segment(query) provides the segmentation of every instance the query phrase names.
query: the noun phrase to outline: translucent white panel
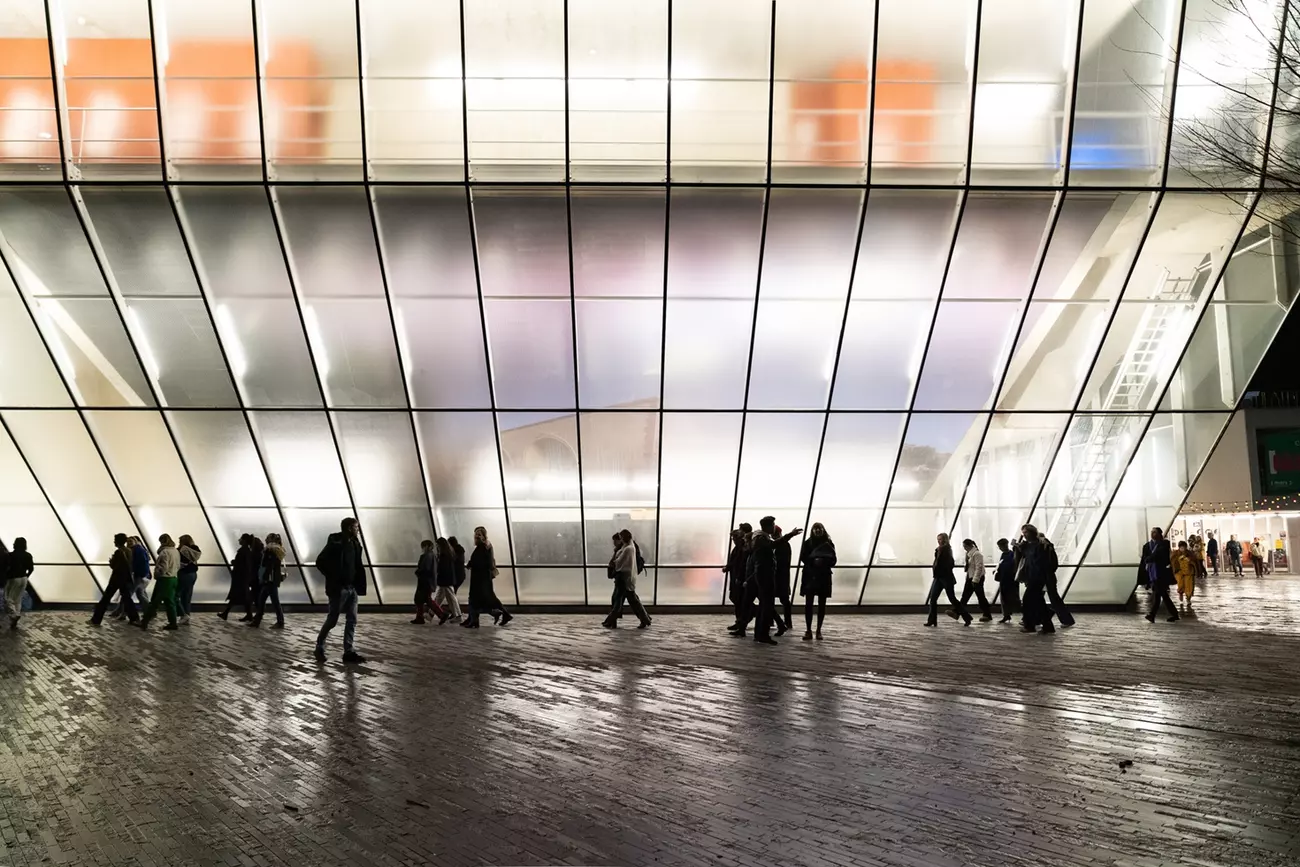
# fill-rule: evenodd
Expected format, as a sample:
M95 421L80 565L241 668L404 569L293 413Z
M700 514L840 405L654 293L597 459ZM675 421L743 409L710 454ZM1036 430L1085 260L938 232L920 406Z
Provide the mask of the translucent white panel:
M333 406L376 406L403 407L406 401L389 308L385 300L328 298L303 303L302 310L317 369L322 378L328 402Z
M584 579L582 570L559 568L520 568L515 570L520 604L553 603L581 603L585 602ZM503 584L499 575L494 587L499 599L508 600L509 584ZM602 600L597 599L594 604L600 604Z
M874 178L952 183L961 182L966 161L970 119L970 76L973 65L978 6L974 0L883 0L879 3L872 155Z
M838 409L903 409L908 407L920 368L934 315L933 301L850 301L834 386L832 406Z
M659 402L663 302L659 299L617 300L578 299L576 304L578 347L579 395L583 407L656 407Z
M137 525L143 531L147 546L155 548L161 535L167 533L178 543L182 535L189 535L201 552L200 562L219 564L227 562L202 509L197 506L160 506L145 505L132 507L131 512Z
M659 416L655 413L587 413L580 415L584 514L589 564L604 562L612 534L626 528L632 532L647 563L655 563L657 480L659 453Z
M208 312L201 299L133 299L125 302L125 317L135 340L136 348L165 405L174 407L205 406L233 407L239 403Z
M671 191L670 247L668 265L668 289L671 301L680 298L730 298L753 299L757 285L764 202L763 191L742 189L701 189L679 188Z
M665 195L663 191L579 189L572 194L573 269L574 293L580 297L634 296L662 297L664 282Z
M460 180L463 176L461 88L460 4L454 0L438 0L410 5L378 1L361 4L361 19L365 58L368 155L374 177Z
M997 408L1011 410L1065 410L1072 409L1103 337L1113 308L1107 303L1077 303L1031 302L1026 311L1020 334L1010 359Z
M350 501L328 420L324 413L310 412L253 412L251 419L259 440L280 504L309 507L350 507Z
M1113 299L1119 296L1156 200L1151 194L1072 191L1064 197L1034 290L1033 298L1078 301Z
M979 60L975 100L971 162L971 182L1049 183L1064 160L1061 147L1065 105L1073 66L1079 23L1079 0L1053 3L1025 3L1020 0L983 0L980 7Z
M1133 593L1136 582L1136 568L1127 566L1084 566L1079 568L1070 584L1068 597L1070 604L1121 604L1126 602Z
M762 264L761 300L784 298L829 300L845 298L848 291L862 197L861 192L850 190L818 190L776 189L771 192L766 239Z
M491 368L498 406L527 408L572 407L576 399L573 367L572 312L571 301L556 299L498 299L485 300L489 339Z
M874 566L867 574L862 600L863 605L884 604L896 604L919 605L924 602L933 577L930 568L907 568Z
M197 573L191 602L201 604L211 604L223 602L226 598L230 588L230 570L225 567L200 566ZM281 604L306 603L307 599L297 570L293 570L279 589Z
M369 557L373 563L399 564L410 563L411 568L405 571L410 574L420 555L422 540L434 538L427 508L359 508L357 516L362 525ZM385 584L385 595L389 590Z
M333 419L342 455L352 487L353 498L358 507L414 506L427 510L424 486L409 417L406 413L344 412L334 414Z
M68 406L72 401L59 378L59 373L6 269L0 263L0 406Z
M939 293L949 255L960 197L958 192L873 190L869 197L860 243L852 294L853 300L905 298L934 299Z
M842 564L867 563L880 511L885 503L901 439L905 417L901 414L869 414L863 415L833 414L828 418L813 500L810 521L823 523L837 544L837 554Z
M1113 505L1119 507L1143 507L1149 510L1163 510L1163 517L1157 523L1161 526L1167 526L1183 502L1192 484L1230 418L1229 413L1158 413L1154 417L1115 494Z
M1002 537L1014 542L1028 517L1029 507L1001 508L963 507L951 532L955 552L961 540L971 538L983 551L987 566L995 566L998 557L997 540Z
M1002 377L1010 347L1023 307L1019 301L945 301L940 304L914 403L916 409L981 409L989 404Z
M77 189L117 285L124 296L199 296L199 290L166 193L161 187L106 188L88 186Z
M112 549L112 538L116 532L131 532L136 528L78 415L73 411L5 411L4 419L17 445L21 450L67 528L80 552L87 561L105 562Z
M580 564L582 560L582 543L576 420L573 415L524 413L503 413L498 416L502 457L505 467L505 485L516 560L519 564L544 565Z
M966 486L979 442L989 418L984 415L961 413L925 413L910 416L881 527L873 562L877 564L923 564L931 562L935 534L949 532L956 517L956 510Z
M477 287L469 224L466 192L462 189L404 186L380 186L373 189L376 216L385 258L389 289L395 299L415 296L477 298Z
M492 415L488 413L459 412L453 413L421 412L416 417L431 492L437 511L452 506L500 510L502 506L501 474ZM441 532L445 534L450 531L443 528L444 521L440 517L437 522Z
M1022 299L1028 295L1034 275L1033 271L1051 213L1053 197L1047 194L1021 195L989 195L976 193L968 196L957 235L943 293L944 299L977 298Z
M660 493L659 562L719 564L725 562L727 538L734 496L740 438L741 418L739 414L705 413L701 414L673 413L664 415Z
M760 409L819 409L826 407L832 376L835 369L836 349L845 306L844 301L797 301L763 300L759 302L749 386L749 407Z
M777 7L775 42L775 120L773 128L773 180L794 181L805 179L851 182L860 180L865 171L872 36L873 5L847 0L824 0L820 3L785 4Z
M98 600L99 590L87 568L83 566L63 565L39 565L29 578L29 590L34 592L44 603L92 603ZM41 559L43 553L34 548L28 547L36 559Z
M668 0L619 5L597 0L568 0L570 158L575 179L664 179L667 135L667 80Z
M723 508L704 509L698 508L662 507L659 513L659 563L709 565L719 568L726 562L729 544L728 534L732 516L731 506Z
M384 292L366 194L363 188L342 186L320 187L282 187L273 189L273 199L277 202L286 237L286 244L294 266L298 290L303 298L372 296L383 297Z
M1015 507L1027 510L1033 506L1056 452L1058 442L1069 419L1068 414L1015 414L997 413L992 418L965 495L964 508L997 507Z
M477 235L482 291L485 296L536 296L569 297L570 291L567 209L563 194L550 190L525 190L519 191L475 190L473 195L475 231Z
M49 58L49 47L43 3L39 0L6 0L5 36L22 38L29 47L26 51L10 51L6 65L10 91L6 99L8 119L0 133L0 176L36 180L46 179L60 170L60 152L53 86Z
M741 409L744 403L746 377L749 363L749 343L753 328L753 295L746 299L688 299L670 298L667 303L668 318L664 340L664 406L668 409Z
M42 297L37 293L33 305L36 318L55 357L79 402L84 405L105 406L147 406L153 402L150 382L142 368L115 305L110 300L94 298L81 299ZM151 367L157 370L156 358L151 361ZM34 299L29 284L27 297Z
M320 387L315 377L297 307L291 299L276 298L258 299L239 298L215 304L213 310L219 338L226 350L230 366L246 402L252 406L319 406L322 400Z
M39 187L0 189L0 237L10 269L15 271L18 282L30 296L58 295L107 295L107 289L100 274L89 245L66 192L61 188Z
M1171 65L1182 4L1176 0L1126 0L1118 4L1085 3L1074 120L1071 132L1070 183L1102 185L1121 183L1145 183L1155 179L1163 163Z
M775 516L778 523L792 527L797 526L807 514L818 452L822 438L823 416L819 414L751 414L746 418L736 500L738 521L747 520L756 526L760 518L768 514Z
M672 178L679 181L762 180L766 175L771 27L771 5L751 0L703 0L673 8L672 29Z
M486 408L492 406L482 329L482 312L476 299L446 298L395 298L392 303L402 361L405 369L413 404L418 407Z
M287 527L301 558L308 564L314 563L327 541L330 534L340 532L341 522L344 518L355 517L350 511L341 509L301 508L285 508ZM324 579L320 572L310 565L304 565L303 572L315 600L326 599ZM367 528L362 524L363 556L367 563L371 562L370 545L366 535ZM365 602L378 602L373 588Z
M726 577L716 568L673 569L660 567L657 572L655 605L689 605L693 604L710 605L720 604L723 598L723 584Z
M274 503L264 470L242 414L235 412L170 412L168 418L200 495L207 506L268 507Z
M246 533L250 533L264 540L270 532L279 534L286 544L286 562L297 563L304 559L309 563L314 561L315 551L301 551L295 547L298 541L287 533L277 510L273 508L216 508L208 507L207 513L217 534L225 562L232 562L239 548L239 537Z
M197 505L194 492L161 415L155 412L130 412L88 411L85 415L101 451L123 495L131 506L158 506Z
M0 476L7 480L0 487L0 533L10 545L14 536L21 535L26 538L35 559L53 562L75 562L80 560L80 556L7 433L0 434Z

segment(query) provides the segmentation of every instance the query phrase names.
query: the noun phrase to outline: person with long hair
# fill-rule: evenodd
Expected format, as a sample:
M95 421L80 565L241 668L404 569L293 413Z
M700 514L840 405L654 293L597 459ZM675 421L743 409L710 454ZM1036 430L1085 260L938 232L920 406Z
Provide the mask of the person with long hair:
M456 554L448 539L439 537L435 542L437 562L436 587L435 601L440 605L447 616L440 623L448 619L461 623L462 615L456 592L457 582ZM459 571L463 575L464 566L462 554Z
M457 593L466 580L467 559L465 550L454 535L446 539L453 553L453 567L454 581L452 587Z
M23 537L17 537L4 563L4 590L5 602L11 629L17 628L22 615L22 599L27 587L29 577L34 571L33 559L27 548L27 540Z
M268 533L265 540L260 571L259 592L256 604L256 612L249 624L250 627L259 627L264 616L267 599L271 600L276 620L272 628L283 628L285 624L284 615L279 596L279 589L286 576L284 567L285 551L280 533Z
M127 551L132 584L129 592L134 595L135 602L141 613L148 606L150 599L148 587L151 577L150 557L148 549L141 538L131 534L127 540ZM112 615L115 620L127 619L124 603L120 600Z
M114 551L109 560L110 577L102 595L95 607L89 622L93 626L100 626L114 594L120 594L125 616L131 623L135 623L138 619L135 603L132 598L132 589L134 585L132 569L133 548L126 533L116 533L113 540Z
M806 630L802 640L822 640L822 629L827 601L832 595L832 571L837 561L835 545L822 523L818 522L812 525L809 536L802 544L799 559L803 567L801 575L801 594L806 599L804 607ZM816 601L816 632L813 631L813 613L814 601Z
M246 599L247 587L248 582L247 573L254 566L250 562L252 555L251 543L252 535L245 533L239 537L239 546L234 557L229 566L230 572L230 583L225 608L217 614L221 619L226 620L233 607Z
M495 561L493 549L484 527L480 526L474 529L474 549L471 554L468 566L470 575L469 616L462 625L467 628L479 628L479 614L485 611L491 614L495 623L505 627L513 618L495 594L493 582L498 573Z
M177 550L180 558L180 566L178 572L178 586L177 605L180 625L189 625L192 605L192 597L197 578L198 563L202 552L189 534L180 536Z
M942 594L946 594L950 602L951 608L947 613L955 619L961 619L968 627L973 620L964 604L955 595L955 562L948 533L941 533L936 536L937 541L932 568L932 581L926 602L928 613L925 627L937 627L938 598Z
M180 564L180 559L174 540L165 532L159 538L159 546L155 554L155 585L154 592L141 620L136 625L145 630L157 612L158 606L162 605L167 615L168 623L164 630L177 630L176 594Z
M415 571L417 581L414 597L416 616L411 622L415 624L426 624L426 612L431 616L437 616L440 626L448 617L442 608L433 597L437 576L437 560L434 541L427 539L421 542L421 551Z

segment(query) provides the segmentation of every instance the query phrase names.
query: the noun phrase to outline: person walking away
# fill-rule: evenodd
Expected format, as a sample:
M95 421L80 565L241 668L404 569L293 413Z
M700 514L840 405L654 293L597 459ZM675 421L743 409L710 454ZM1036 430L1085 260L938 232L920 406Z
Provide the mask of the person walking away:
M1263 565L1263 548L1257 536L1251 543L1249 551L1250 555L1250 560L1257 578L1262 577L1264 572Z
M1014 611L1020 604L1018 586L1016 578L1016 559L1009 542L1006 538L1001 538L996 542L1000 553L995 576L999 589L998 593L1003 617L998 623L1003 624L1011 622Z
M1218 542L1213 533L1209 531L1205 545L1205 549L1207 560L1207 565L1212 569L1215 576L1219 575L1219 565L1218 561L1219 547Z
M1041 629L1041 634L1051 634L1056 631L1052 622L1054 610L1046 598L1050 587L1054 589L1055 575L1058 564L1054 547L1040 534L1035 526L1029 524L1022 526L1022 535L1017 551L1021 564L1018 568L1018 579L1024 584L1023 599L1023 632L1032 633Z
M636 580L638 572L643 570L637 555L637 547L629 529L622 529L619 534L621 544L615 554L614 570L615 594L614 603L610 613L602 624L606 628L617 628L617 621L624 603L629 604L639 621L639 629L648 628L652 622L639 598L636 589Z
M1229 540L1224 547L1224 551L1228 558L1228 564L1233 574L1237 577L1243 577L1242 556L1242 545L1237 539L1235 535L1231 535Z
M1177 549L1172 552L1172 566L1178 591L1179 603L1185 602L1189 611L1195 591L1195 582L1197 575L1194 556L1191 552L1189 543L1185 541L1179 541Z
M168 623L164 630L172 631L178 628L177 620L176 597L180 559L175 543L169 535L164 533L159 538L159 547L155 554L155 587L151 600L138 626L146 631L151 620L156 616L158 607L162 605L167 615Z
M217 616L226 621L233 606L244 597L247 582L246 574L250 566L251 549L250 544L251 535L246 533L239 536L239 546L233 559L230 564L230 585L225 607Z
M491 614L495 623L505 627L513 618L495 594L493 583L499 571L496 567L493 548L487 537L486 529L480 526L474 529L474 548L468 564L470 585L469 598L469 614L467 620L461 625L467 628L479 628L479 615L485 611Z
M269 533L266 537L263 550L259 583L260 590L256 604L256 612L249 626L259 628L265 613L266 601L270 598L276 618L272 628L283 628L285 621L279 594L279 589L286 576L284 565L285 553L281 536L277 533Z
M813 610L815 601L817 615L815 636L817 640L822 640L822 630L827 600L832 595L832 573L837 561L836 549L823 524L819 522L812 525L809 537L802 543L799 558L802 565L800 594L804 597L805 630L803 641L813 640Z
M447 619L447 615L433 598L434 589L437 577L437 561L434 541L425 539L421 543L421 553L415 571L417 582L414 598L416 609L416 616L411 622L415 624L426 624L426 610L432 615L437 615L440 626Z
M982 613L980 622L990 622L992 618L991 607L985 592L984 583L986 576L986 568L983 555L974 541L966 538L963 542L965 553L964 569L966 578L961 598L962 605L966 606L974 593Z
M456 596L456 554L446 538L438 538L436 542L437 570L435 579L437 587L435 600L443 609L447 617L440 621L440 626L447 618L459 623L462 618L460 606ZM460 570L463 574L463 560L460 561Z
M947 533L941 533L936 536L937 541L932 568L932 582L927 598L928 615L924 626L931 627L937 626L938 599L941 593L945 593L950 601L952 608L948 613L955 619L961 619L967 626L973 621L965 606L955 595L955 562Z
M745 533L738 528L731 532L732 547L728 554L727 564L721 569L728 579L728 598L732 602L734 611L734 622L727 630L734 635L747 618L744 609L744 588L746 577L746 567L748 556L748 549Z
M777 638L792 628L791 578L792 574L792 548L789 541L802 532L802 528L796 528L787 534L783 534L778 525L774 530L775 539L774 546L776 569L774 582L776 599L781 605L781 610L776 612Z
M0 615L6 614L8 610L6 600L5 602L4 588L7 583L7 563L10 552L3 540L0 540Z
M91 626L100 626L114 594L120 595L124 609L124 615L134 624L138 619L136 607L132 597L134 582L132 562L134 552L128 536L123 533L117 533L114 537L114 551L109 560L110 575L108 583L94 609L89 622Z
M777 643L770 635L774 612L776 560L775 553L775 517L766 515L760 521L760 531L751 536L751 549L746 568L745 601L745 616L736 635L743 637L755 605L757 614L754 638L756 643L773 645Z
M1046 582L1045 587L1050 612L1054 613L1062 627L1072 627L1076 622L1058 590L1057 573L1059 562L1052 542L1040 533L1039 540L1044 549L1044 555L1047 566ZM1050 626L1050 616L1046 622ZM1055 629L1044 630L1050 632Z
M467 575L467 559L465 550L456 537L452 536L447 539L454 555L453 569L454 579L453 588L456 593L465 582Z
M128 537L128 554L132 579L131 591L141 614L148 605L150 598L148 587L151 576L151 564L148 548L139 537L132 535ZM113 614L114 619L119 620L127 619L123 602L120 598Z
M354 643L359 597L367 594L367 583L359 523L353 516L341 520L339 532L331 534L316 559L315 566L324 575L329 606L327 616L317 636L314 657L318 663L326 661L325 641L331 630L336 626L341 615L345 618L342 662L347 663L365 663L364 657L354 651Z
M17 537L4 563L4 598L11 630L17 628L22 615L22 600L28 584L28 579L34 571L33 559L27 548L27 540L23 537Z
M1149 612L1145 616L1148 621L1153 623L1162 603L1166 606L1169 616L1167 622L1176 622L1179 618L1175 605L1169 595L1169 588L1175 581L1172 566L1172 551L1169 541L1164 538L1163 531L1158 527L1151 530L1150 541L1143 546L1138 570L1139 582L1145 584L1149 589L1151 602Z
M1199 534L1193 536L1189 543L1189 548L1192 554L1197 578L1205 578L1208 574L1205 560L1206 556L1205 543Z
M178 572L178 590L177 607L179 616L178 625L189 625L193 593L197 578L198 563L202 553L189 534L180 537L177 549L180 560L180 566Z
M240 618L240 622L251 622L254 616L256 604L261 592L260 577L265 548L264 542L253 534L249 534L249 557L246 566L244 596L245 615Z

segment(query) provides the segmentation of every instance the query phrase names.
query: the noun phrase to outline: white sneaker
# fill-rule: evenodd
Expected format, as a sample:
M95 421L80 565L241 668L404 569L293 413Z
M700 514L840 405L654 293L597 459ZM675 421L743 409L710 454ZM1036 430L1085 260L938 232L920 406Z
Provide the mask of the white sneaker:
M190 615L184 615L179 619L178 623L181 625L190 625Z

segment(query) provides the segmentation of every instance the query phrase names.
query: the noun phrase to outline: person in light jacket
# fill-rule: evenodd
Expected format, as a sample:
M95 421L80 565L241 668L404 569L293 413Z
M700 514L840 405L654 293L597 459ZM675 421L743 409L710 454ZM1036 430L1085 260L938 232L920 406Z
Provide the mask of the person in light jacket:
M259 583L260 590L256 604L256 612L249 626L254 628L259 627L264 616L267 599L271 600L276 620L272 628L283 628L285 624L284 615L278 591L286 576L284 565L285 553L281 536L277 533L270 533L265 537Z
M612 609L602 625L607 628L615 629L624 602L630 605L634 614L638 617L640 629L648 628L652 622L639 598L636 589L636 580L638 569L637 548L630 530L624 528L619 534L621 544L615 554L614 563L614 575L615 589Z
M986 568L983 555L974 541L966 538L962 543L965 551L965 583L961 598L962 605L966 606L974 593L981 611L981 622L990 622L992 618L991 607L985 592L984 583L986 576Z
M456 594L456 555L447 538L436 539L437 567L436 579L437 588L435 600L447 614L448 618L458 623L462 620L461 610ZM462 555L459 572L463 574L464 566Z
M931 627L937 626L938 599L941 593L946 593L952 607L948 613L955 619L961 618L966 625L970 625L972 619L965 606L955 595L955 562L947 533L939 533L937 537L937 541L932 568L932 582L927 598L928 615L924 626Z
M156 615L160 604L164 607L168 620L165 630L174 630L178 628L177 622L176 595L180 565L180 557L173 540L168 534L162 534L159 538L159 546L155 555L155 586L153 595L142 619L137 625L147 630L149 623Z
M1179 603L1185 603L1189 611L1190 610L1195 590L1195 582L1197 575L1196 561L1189 542L1180 540L1176 549L1172 551L1171 562L1178 591Z
M177 606L180 625L189 625L193 593L197 578L198 563L202 553L189 534L180 536L177 552L180 558L180 567L178 571L178 585Z
M1259 538L1254 538L1249 547L1250 560L1257 578L1262 577L1265 572L1264 550L1260 542Z

